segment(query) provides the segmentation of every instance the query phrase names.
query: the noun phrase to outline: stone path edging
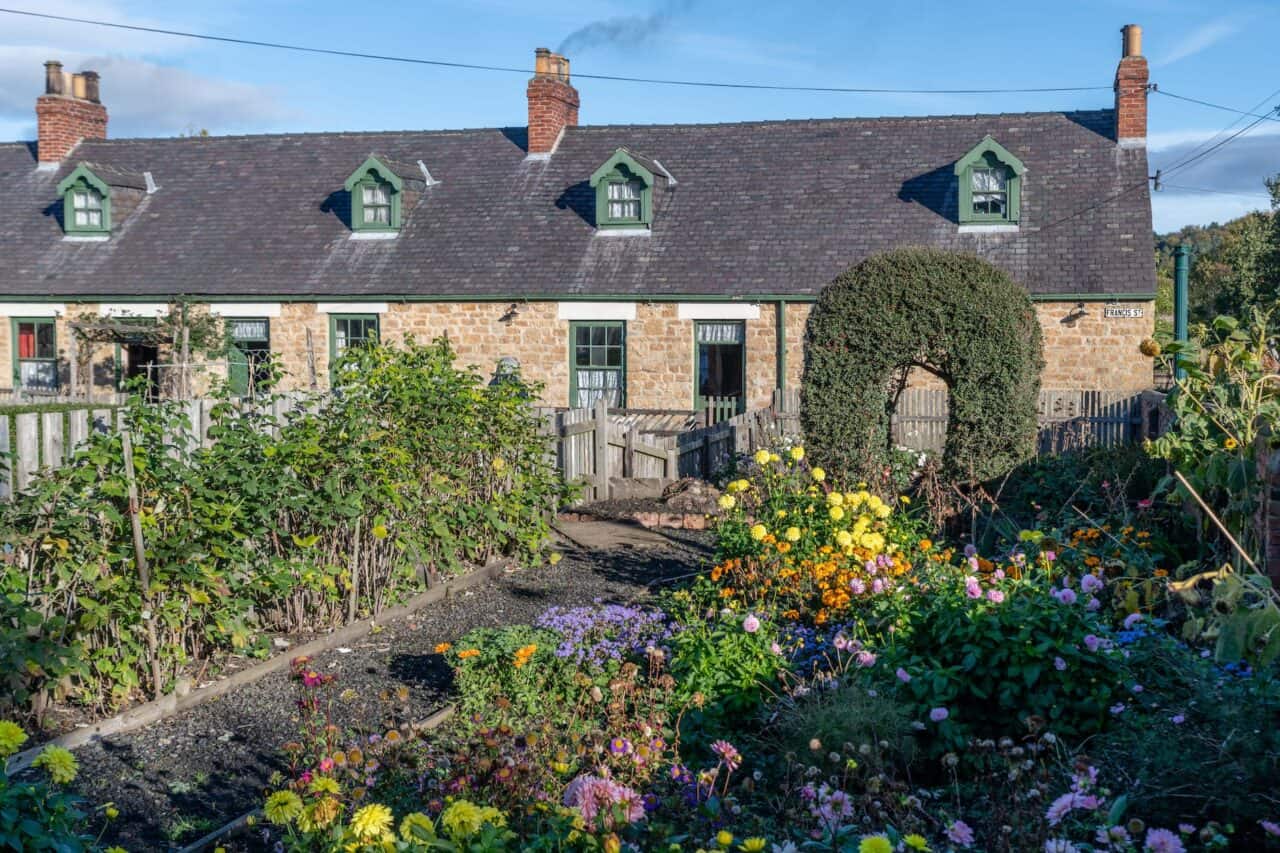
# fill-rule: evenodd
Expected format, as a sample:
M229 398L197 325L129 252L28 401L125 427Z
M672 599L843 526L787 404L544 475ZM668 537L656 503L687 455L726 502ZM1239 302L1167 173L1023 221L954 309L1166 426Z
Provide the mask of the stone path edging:
M298 656L313 656L358 639L370 632L375 624L393 621L412 614L423 608L495 577L511 565L511 561L503 558L423 592L401 605L383 611L374 618L353 622L328 634L283 652L207 686L194 689L182 696L172 693L130 709L118 715L72 731L12 756L6 765L6 774L11 775L25 771L45 748L51 746L75 749L94 740L135 730L188 710L283 668Z

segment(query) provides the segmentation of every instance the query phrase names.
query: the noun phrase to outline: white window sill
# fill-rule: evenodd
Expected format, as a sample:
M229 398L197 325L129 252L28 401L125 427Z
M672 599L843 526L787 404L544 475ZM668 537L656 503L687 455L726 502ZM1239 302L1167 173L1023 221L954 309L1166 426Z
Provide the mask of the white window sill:
M651 229L644 227L628 227L624 228L597 228L596 233L596 237L646 237L651 236Z
M959 226L958 233L1017 233L1020 229L1018 224L1014 223L968 223Z
M99 242L105 242L109 240L109 235L105 234L69 234L62 237L62 242L90 243Z
M399 233L398 231L353 231L349 236L350 240L370 241L393 240L397 238Z

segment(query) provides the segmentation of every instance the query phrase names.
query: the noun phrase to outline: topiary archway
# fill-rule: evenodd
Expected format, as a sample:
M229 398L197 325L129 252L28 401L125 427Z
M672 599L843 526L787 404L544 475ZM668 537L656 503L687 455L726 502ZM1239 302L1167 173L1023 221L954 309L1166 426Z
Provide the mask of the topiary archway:
M1028 294L1002 271L975 256L922 248L907 248L872 256L843 273L822 291L807 324L801 417L806 443L817 462L845 480L876 480L888 456L891 406L907 370L919 366L942 379L949 389L949 417L942 472L954 481L977 482L1002 474L1034 454L1037 427L1037 401L1042 363L1041 330Z

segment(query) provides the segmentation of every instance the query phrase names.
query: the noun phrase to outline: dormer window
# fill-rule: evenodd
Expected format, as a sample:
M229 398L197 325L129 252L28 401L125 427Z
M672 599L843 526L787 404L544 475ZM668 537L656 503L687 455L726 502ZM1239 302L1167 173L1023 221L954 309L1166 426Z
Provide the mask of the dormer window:
M110 187L85 164L80 164L59 184L58 189L63 199L63 219L64 231L69 235L107 235L110 231Z
M618 229L647 230L652 224L654 173L646 159L620 147L611 157L591 175L590 184L596 191L596 226L601 229Z
M958 214L960 224L1018 224L1019 218L1021 177L1027 170L1019 160L988 135L983 141L957 162L955 170L958 180Z
M401 227L401 209L404 184L403 179L389 164L371 154L366 160L345 182L344 187L350 193L351 205L351 228L357 233L393 235Z

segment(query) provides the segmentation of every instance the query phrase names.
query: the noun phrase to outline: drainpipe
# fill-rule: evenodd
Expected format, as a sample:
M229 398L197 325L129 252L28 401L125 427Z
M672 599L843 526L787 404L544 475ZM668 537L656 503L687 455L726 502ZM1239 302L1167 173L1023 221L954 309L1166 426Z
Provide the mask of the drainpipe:
M1188 337L1188 299L1189 251L1185 246L1179 245L1174 249L1174 337L1176 342L1185 343ZM1185 376L1185 371L1180 363L1183 355L1175 354L1175 380L1182 380Z
M776 387L780 392L786 390L786 352L787 348L786 335L786 300L777 300L775 312L775 338L776 344L775 353Z

